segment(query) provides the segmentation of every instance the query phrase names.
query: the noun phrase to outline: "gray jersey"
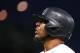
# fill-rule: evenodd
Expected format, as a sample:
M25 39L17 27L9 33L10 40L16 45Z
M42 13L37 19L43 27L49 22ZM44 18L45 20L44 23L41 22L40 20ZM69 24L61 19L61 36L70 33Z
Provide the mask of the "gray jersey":
M61 44L57 46L56 47L49 50L45 52L43 51L39 53L75 53L71 48L64 44Z

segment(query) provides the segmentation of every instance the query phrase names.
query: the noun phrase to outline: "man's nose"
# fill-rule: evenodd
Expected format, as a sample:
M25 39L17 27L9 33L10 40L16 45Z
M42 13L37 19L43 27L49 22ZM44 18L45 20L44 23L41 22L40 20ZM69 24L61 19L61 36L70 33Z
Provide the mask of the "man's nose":
M41 25L38 23L36 23L36 29Z
M38 25L35 29L35 30L39 30L40 28Z
M35 29L36 31L37 29L37 25Z
M36 26L35 30L38 31L40 28L40 26Z

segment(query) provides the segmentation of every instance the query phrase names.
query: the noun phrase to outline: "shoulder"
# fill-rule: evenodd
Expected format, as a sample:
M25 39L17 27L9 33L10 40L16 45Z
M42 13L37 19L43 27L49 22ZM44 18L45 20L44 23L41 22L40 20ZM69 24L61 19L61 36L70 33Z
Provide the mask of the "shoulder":
M44 53L44 51L39 52L42 53Z
M74 51L74 50L71 49L71 48L64 44L61 44L57 46L56 47L49 50L44 53L76 53ZM43 51L39 53L43 53L45 52Z
M44 53L76 53L74 51L74 50L71 49L71 48L64 44L61 44L57 46L56 47L49 50ZM43 53L45 52L43 51L39 53Z
M71 49L71 48L64 44L62 44L58 46L53 50L57 53L59 52L60 53L75 53L74 50Z

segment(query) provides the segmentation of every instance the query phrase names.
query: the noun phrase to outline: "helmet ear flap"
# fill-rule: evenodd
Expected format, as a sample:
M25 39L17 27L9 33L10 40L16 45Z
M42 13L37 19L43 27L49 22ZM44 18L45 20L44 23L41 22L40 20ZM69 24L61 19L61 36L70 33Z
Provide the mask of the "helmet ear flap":
M53 35L57 35L60 30L60 28L58 27L51 27L47 26L47 25L46 23L45 29L48 34L48 35L52 36Z
M54 26L56 27L53 27L52 25L52 27L46 24L45 29L49 36L55 37L56 36L63 36L64 38L65 32L63 27Z

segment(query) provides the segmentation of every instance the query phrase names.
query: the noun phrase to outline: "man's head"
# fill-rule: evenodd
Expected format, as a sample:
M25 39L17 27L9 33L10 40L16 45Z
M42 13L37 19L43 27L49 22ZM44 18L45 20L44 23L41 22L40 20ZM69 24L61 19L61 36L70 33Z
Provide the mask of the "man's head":
M62 38L61 37L65 39L70 39L70 37L71 37L74 26L74 21L71 15L65 11L59 8L51 7L47 7L49 8L46 8L43 12L41 16L39 16L39 20L36 24L36 34L35 38L39 39L40 40L44 39L43 40L45 39L43 38L49 38L47 37L52 38L56 38L54 37L58 38Z
M48 40L59 39L62 41L64 41L64 37L59 36L53 37L49 36L49 35L45 28L47 23L41 19L37 22L36 22L35 26L36 24L35 33L35 38L41 41L45 40L46 38Z

